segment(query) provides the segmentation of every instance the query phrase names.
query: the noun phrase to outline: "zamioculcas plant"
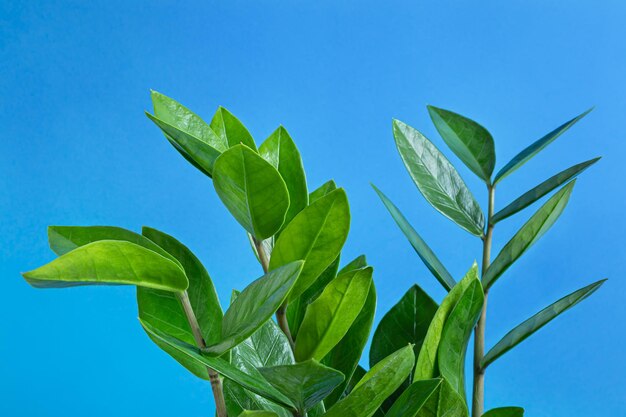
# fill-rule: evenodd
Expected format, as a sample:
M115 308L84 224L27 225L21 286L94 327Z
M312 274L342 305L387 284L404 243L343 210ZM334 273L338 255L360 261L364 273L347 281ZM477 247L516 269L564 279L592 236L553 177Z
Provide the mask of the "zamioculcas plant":
M493 137L485 128L472 120L447 110L428 106L430 117L444 141L458 158L487 185L487 213L483 212L473 195L455 168L433 143L417 130L398 120L393 120L393 135L402 160L419 191L434 208L483 242L481 274L476 263L458 283L399 210L378 188L374 188L397 224L428 269L448 292L439 306L416 285L384 316L374 334L369 363L375 363L398 347L413 342L417 361L413 373L382 406L380 415L395 417L440 415L467 416L464 374L465 356L470 335L474 331L472 417L517 417L523 415L523 409L515 407L497 408L484 413L484 384L485 372L489 365L552 320L590 295L602 285L604 280L597 281L562 298L534 315L509 332L485 354L486 301L490 289L517 260L554 224L565 208L572 192L577 176L600 158L595 158L575 165L556 174L496 212L495 205L495 191L498 184L547 146L590 111L580 115L560 126L523 150L493 176L496 159ZM493 235L496 224L521 211L557 189L555 193L538 209L491 261Z

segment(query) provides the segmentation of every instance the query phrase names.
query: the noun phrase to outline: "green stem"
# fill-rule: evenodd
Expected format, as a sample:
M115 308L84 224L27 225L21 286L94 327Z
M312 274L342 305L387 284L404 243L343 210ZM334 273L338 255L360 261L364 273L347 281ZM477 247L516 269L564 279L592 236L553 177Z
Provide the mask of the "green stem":
M195 342L199 348L206 348L206 343L202 335L200 327L190 302L187 291L179 292L179 299L181 303L192 332ZM212 389L216 407L217 417L228 417L223 392L223 388L221 379L218 373L208 366L207 370Z
M485 344L486 313L487 309L488 290L485 290L483 307L475 329L473 370L474 374L473 387L472 412L472 417L481 417L484 412L484 391L485 369L481 366L481 362L484 356ZM493 231L494 225L490 222L494 212L495 194L495 186L488 184L488 219L487 230L483 240L482 275L483 277L490 264Z

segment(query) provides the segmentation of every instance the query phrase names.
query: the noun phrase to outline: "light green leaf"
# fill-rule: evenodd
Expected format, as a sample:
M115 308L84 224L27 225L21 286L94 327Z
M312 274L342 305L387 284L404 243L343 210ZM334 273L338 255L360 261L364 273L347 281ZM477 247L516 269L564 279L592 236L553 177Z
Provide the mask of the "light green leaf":
M468 168L481 178L488 184L491 182L491 177L495 164L496 159L494 143L492 136L484 127L472 120L453 112L431 106L427 106L431 118L436 127L443 139L450 148L461 160Z
M386 417L468 417L468 411L464 401L445 379L438 378L436 379L429 379L415 382L409 386L386 414Z
M230 306L224 316L222 324L222 337L220 342L209 346L203 351L213 356L220 356L249 337L273 315L287 298L302 269L303 261L296 261L269 272L246 287Z
M485 289L489 289L503 273L541 237L557 220L565 208L568 202L576 180L573 180L565 186L548 200L522 227L503 248L488 268L483 277L483 284Z
M279 173L274 167L249 148L243 145L235 145L219 157L215 163L213 175L213 183L219 197L238 222L251 234L258 240L263 240L275 234L282 227L289 205L289 198L286 185Z
M472 267L467 273L462 280L458 282L446 296L439 307L430 323L418 356L413 381L430 379L436 376L437 356L437 352L439 347L444 326L451 312L471 282L478 280L478 267L475 262Z
M524 413L524 409L519 407L500 407L502 408L497 408L490 410L483 415L483 417L523 417Z
M350 224L350 213L347 197L343 189L338 189L317 200L299 213L281 233L276 242L270 261L270 270L295 260L304 260L305 264L299 279L290 295L290 300L295 299L311 286L322 273L338 256L347 238Z
M589 296L599 288L607 279L603 279L578 290L562 298L539 312L516 327L508 333L487 353L481 362L481 366L485 368L494 361L520 343L561 314L574 306Z
M300 154L295 144L285 128L280 126L263 142L259 149L260 155L278 170L284 181L288 190L290 205L285 218L284 225L286 225L303 209L308 205L308 194L305 174Z
M314 360L307 361L293 365L282 365L270 367L264 367L258 369L261 374L268 382L292 401L301 415L305 415L306 411L310 409L325 398L332 390L344 380L344 375L340 372L329 367L325 366Z
M367 263L366 257L365 255L361 255L354 259L343 267L341 269L338 273L338 274L342 274L351 271L364 268L368 266Z
M210 124L211 128L222 141L230 147L234 147L236 145L242 144L251 149L256 150L256 145L252 136L244 125L232 114L226 109L220 106L216 112Z
M452 220L465 230L477 236L483 236L484 217L479 205L456 170L443 154L428 139L415 129L398 120L393 120L393 131L397 147L401 157L410 175L420 191L431 205L445 216Z
M414 365L415 358L412 346L406 346L380 361L368 372L364 376L349 394L329 409L323 417L371 417L387 397L395 391L409 375Z
M309 204L311 204L315 201L324 196L337 189L336 183L332 180L329 180L313 191L309 195Z
M329 353L336 344L344 337L359 314L366 300L372 280L373 269L370 267L343 274L337 277L327 285L319 297L309 305L297 337L295 351L296 360L300 362L311 358L320 360Z
M136 244L124 241L102 240L85 245L66 253L49 263L37 269L22 274L26 281L33 286L39 288L53 288L94 284L128 284L176 292L185 291L188 286L188 280L179 265L157 253Z
M260 410L244 410L237 416L242 417L277 417L279 416L275 413L270 411Z
M393 218L412 246L420 258L429 270L447 291L450 291L456 282L445 267L426 243L410 224L397 207L387 198L385 194L372 184L372 186Z
M442 334L438 354L438 365L441 376L448 381L455 390L465 399L465 357L470 336L482 310L484 299L484 295L480 280L475 278L468 286L453 309L445 323Z
M572 126L594 109L592 108L565 123L552 131L526 148L518 154L498 172L494 180L494 184L496 184L504 178L516 170L551 143Z
M593 159L573 166L553 176L522 195L493 216L491 222L494 224L518 212L527 207L559 186L573 178L598 161L600 157Z

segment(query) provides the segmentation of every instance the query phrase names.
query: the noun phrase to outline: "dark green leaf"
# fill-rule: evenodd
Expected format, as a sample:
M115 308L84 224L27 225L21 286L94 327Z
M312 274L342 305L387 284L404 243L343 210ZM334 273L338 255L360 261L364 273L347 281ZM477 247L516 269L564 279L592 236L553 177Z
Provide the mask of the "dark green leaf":
M372 185L385 206L420 258L429 270L447 291L450 291L455 284L455 280L426 243L410 224L400 211L376 186Z
M559 192L554 195L532 216L503 248L488 268L483 277L483 285L488 290L502 274L544 234L557 220L565 208L568 202L576 180L573 180L562 188Z
M237 416L240 417L277 417L279 416L275 413L270 411L260 410L244 410Z
M327 285L319 297L308 306L296 340L295 357L298 362L313 359L320 360L330 352L334 346L338 344L348 331L364 306L372 280L373 268L369 267L343 274L337 277Z
M483 236L484 217L479 205L456 170L443 154L428 139L415 129L397 120L393 120L393 131L397 147L401 157L410 175L420 191L433 207L452 220L467 231L477 236Z
M583 113L560 126L532 144L519 153L498 172L494 180L494 185L523 165L530 159L546 147L577 122L589 113L593 108Z
M226 109L220 106L216 112L210 124L211 128L224 143L228 144L228 147L232 147L241 143L251 149L256 150L256 145L252 136L244 125L233 115Z
M417 381L410 385L387 413L386 417L468 417L468 412L464 401L448 382L440 378L432 379Z
M502 338L485 356L481 362L481 366L484 368L517 345L564 312L577 304L589 296L599 288L606 280L601 280L578 290L562 298L539 312L513 329Z
M555 175L522 195L493 216L491 222L494 224L518 212L527 207L559 186L573 178L598 161L600 157L593 159L573 166Z
M333 180L329 180L313 191L309 195L309 204L311 204L315 201L338 188Z
M523 417L524 413L524 409L519 407L500 407L502 408L497 408L490 410L483 415L483 417Z
M450 148L461 160L467 167L487 183L491 183L491 177L495 164L496 159L494 143L492 136L484 127L472 120L453 112L431 106L427 106L431 118L436 127L443 139Z
M285 128L281 126L263 142L259 149L260 155L278 170L286 184L289 195L290 205L286 215L284 224L286 225L303 209L308 205L308 194L305 174L300 154L295 144Z
M243 145L235 145L219 157L215 163L213 174L213 181L217 194L236 220L251 234L258 240L263 240L275 234L282 227L289 205L289 198L286 185L279 173L274 167L249 148Z
M338 189L317 200L300 212L282 232L276 242L270 262L270 269L274 269L280 266L295 260L305 260L305 265L299 279L290 296L290 300L295 299L311 286L322 273L338 256L347 238L350 224L350 213L347 197L343 189Z

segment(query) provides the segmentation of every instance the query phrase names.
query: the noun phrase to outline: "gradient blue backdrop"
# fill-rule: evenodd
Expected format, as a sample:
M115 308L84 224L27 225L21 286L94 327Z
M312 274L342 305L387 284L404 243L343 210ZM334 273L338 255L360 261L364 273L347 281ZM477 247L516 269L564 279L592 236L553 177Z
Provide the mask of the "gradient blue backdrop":
M184 241L205 261L222 298L261 274L243 234L216 197L211 182L185 162L142 113L150 107L149 88L165 92L209 119L219 103L240 117L260 142L282 122L299 144L312 189L331 177L347 189L352 204L352 228L343 259L366 253L374 268L380 296L377 319L416 281L440 300L444 293L411 249L369 186L374 181L398 204L453 273L460 276L479 255L481 243L432 210L416 190L397 156L390 131L392 116L416 126L444 148L424 109L429 102L473 117L489 128L496 139L499 167L531 141L594 104L595 112L499 186L497 202L499 206L561 169L600 154L605 157L579 180L569 207L553 229L514 266L491 294L487 343L491 346L509 329L545 305L575 289L606 276L611 280L595 295L491 366L487 379L487 406L523 405L531 417L622 416L626 405L624 244L625 229L624 142L626 51L626 7L622 1L485 1L481 2L411 1L282 2L265 0L216 2L128 1L25 2L4 0L0 7L0 272L2 282L0 364L0 416L209 416L213 407L208 386L187 373L149 341L137 324L133 288L109 287L40 291L28 287L18 274L53 259L46 242L47 224L106 224L138 229L145 224L164 229ZM499 248L532 212L527 211L496 228L496 244ZM446 149L481 202L485 203L485 188Z

